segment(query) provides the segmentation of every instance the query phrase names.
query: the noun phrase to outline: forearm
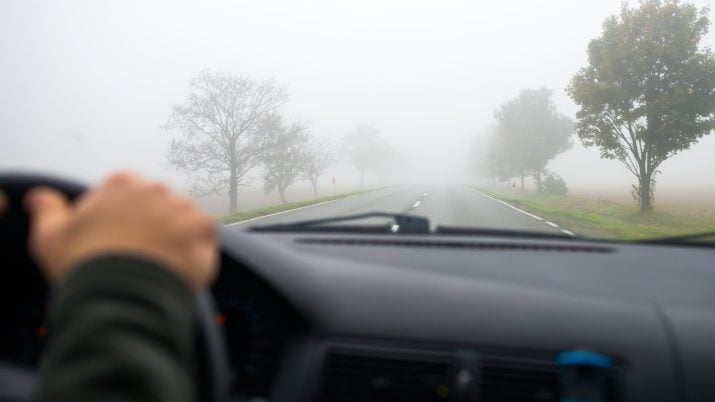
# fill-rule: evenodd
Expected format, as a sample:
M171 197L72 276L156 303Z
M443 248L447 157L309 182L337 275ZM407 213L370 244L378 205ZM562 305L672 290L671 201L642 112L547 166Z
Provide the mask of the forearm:
M194 299L191 290L173 274L148 260L124 257L109 257L86 262L77 267L57 288L50 307L49 326L49 340L41 368L41 383L38 395L40 401L132 400L137 401L194 401L197 394L193 372L195 365L193 334Z

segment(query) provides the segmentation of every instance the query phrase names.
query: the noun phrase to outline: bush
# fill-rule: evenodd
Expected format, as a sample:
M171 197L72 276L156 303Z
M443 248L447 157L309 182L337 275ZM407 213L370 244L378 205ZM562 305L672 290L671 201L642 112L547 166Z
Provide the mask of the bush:
M564 180L557 174L549 174L543 179L542 184L542 189L541 189L544 194L555 195L564 195L568 193L568 189L566 184Z

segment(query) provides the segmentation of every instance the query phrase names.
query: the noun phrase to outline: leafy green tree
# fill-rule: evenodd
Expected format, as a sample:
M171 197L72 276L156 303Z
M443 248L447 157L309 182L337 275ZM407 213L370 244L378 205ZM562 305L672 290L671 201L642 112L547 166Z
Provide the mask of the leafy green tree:
M491 135L488 151L486 155L486 176L490 179L499 182L509 181L513 177L519 175L519 172L515 171L509 155L508 143L505 137L496 134L496 132Z
M498 123L496 130L497 138L494 143L494 149L495 167L498 175L503 176L513 174L520 177L522 191L524 188L524 180L527 175L533 175L537 189L541 189L541 180L549 161L572 146L569 139L574 129L574 124L572 120L558 112L551 98L553 93L548 89L544 87L535 90L523 89L517 98L511 100L501 106L495 113Z
M620 160L638 180L638 185L634 187L634 195L639 202L641 212L651 212L656 173L663 162L672 156L690 147L715 127L715 63L711 49L698 47L709 27L708 10L676 1L646 0L637 9L623 5L619 16L612 16L604 22L601 36L591 41L588 47L589 63L574 76L566 92L581 107L577 114L577 134L584 146L599 147L602 158Z
M264 189L266 193L276 190L279 194L281 203L286 203L287 199L285 192L287 187L303 177L306 167L309 161L308 146L309 137L303 124L293 122L289 126L279 115L270 115L261 123L260 132L267 143L264 151L260 156L260 162L264 173L263 177Z

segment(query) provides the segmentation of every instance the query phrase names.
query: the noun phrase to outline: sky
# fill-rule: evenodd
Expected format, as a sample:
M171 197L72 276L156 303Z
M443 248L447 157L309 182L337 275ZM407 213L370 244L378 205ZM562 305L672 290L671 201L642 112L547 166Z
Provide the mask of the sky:
M374 124L386 139L400 150L414 177L469 179L469 150L487 126L494 124L494 111L524 88L550 87L559 111L574 118L577 108L564 91L572 76L587 63L586 45L600 34L602 21L620 10L621 0L487 1L362 0L358 1L61 1L7 0L0 2L0 169L20 168L50 171L93 182L117 168L132 168L182 188L184 178L166 165L166 151L173 134L162 129L172 103L181 103L186 96L188 79L206 68L273 79L288 86L292 98L283 111L289 118L310 121L312 133L338 140L359 124ZM601 160L595 149L583 149L576 139L574 148L555 159L549 166L575 188L610 187L629 190L634 180L618 162ZM695 185L715 188L715 157L715 135L711 135L688 151L663 164L659 186ZM352 180L357 173L343 164L329 173ZM709 33L702 44L715 48L715 34ZM713 1L692 1L699 6L713 6Z

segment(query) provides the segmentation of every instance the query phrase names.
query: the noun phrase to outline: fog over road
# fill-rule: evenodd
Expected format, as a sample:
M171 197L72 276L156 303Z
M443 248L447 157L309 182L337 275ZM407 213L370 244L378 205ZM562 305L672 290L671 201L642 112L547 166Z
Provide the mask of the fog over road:
M433 230L437 225L482 228L486 228L565 233L572 234L565 228L561 228L541 217L528 213L506 203L488 196L475 189L465 185L449 185L403 184L337 200L257 218L229 225L236 228L247 226L297 222L298 221L372 212L405 213L429 218ZM377 220L369 223L380 223L385 220Z

